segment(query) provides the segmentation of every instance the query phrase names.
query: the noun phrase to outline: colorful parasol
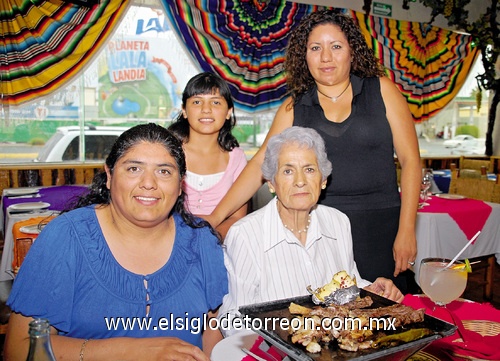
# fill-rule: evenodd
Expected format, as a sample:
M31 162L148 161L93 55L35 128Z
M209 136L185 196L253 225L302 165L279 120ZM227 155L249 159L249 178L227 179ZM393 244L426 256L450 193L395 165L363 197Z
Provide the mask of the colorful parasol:
M416 122L422 122L436 114L448 104L458 93L465 81L479 53L478 48L474 47L472 39L469 35L435 27L424 23L401 21L382 17L368 16L364 13L352 11L352 15L359 25L368 43L373 49L383 65L388 69L389 76L398 86L407 99L411 111Z
M279 0L268 1L252 0L162 0L173 28L177 33L198 67L205 71L216 72L229 83L236 105L243 110L250 111L268 110L279 105L286 94L286 80L283 71L283 65L288 33L306 15L323 7L296 3Z
M86 66L88 62L112 32L128 6L129 0L73 1L84 5L78 5L58 0L47 1L29 0L0 0L0 107L21 104L48 94L60 87Z

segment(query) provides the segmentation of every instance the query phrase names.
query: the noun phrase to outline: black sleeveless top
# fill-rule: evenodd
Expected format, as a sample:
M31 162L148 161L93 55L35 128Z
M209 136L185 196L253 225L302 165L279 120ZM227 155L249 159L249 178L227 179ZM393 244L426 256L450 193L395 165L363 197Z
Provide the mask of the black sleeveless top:
M310 127L318 131L325 141L329 160L332 162L333 168L326 190L320 199L320 203L342 210L366 210L381 209L400 206L400 202L394 158L394 151L392 135L380 89L380 78L360 78L351 74L353 97L351 114L343 123L336 123L329 121L325 116L320 104L316 87L303 94L294 106L294 126Z

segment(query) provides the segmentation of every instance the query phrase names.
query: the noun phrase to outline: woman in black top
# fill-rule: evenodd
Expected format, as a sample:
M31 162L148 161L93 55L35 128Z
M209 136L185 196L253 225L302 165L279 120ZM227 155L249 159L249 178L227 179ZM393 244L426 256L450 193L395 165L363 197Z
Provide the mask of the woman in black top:
M413 119L405 99L391 80L384 76L384 70L368 47L362 34L352 19L333 10L325 10L309 14L290 34L285 65L290 96L279 108L267 138L293 125L315 128L324 138L328 149L328 156L333 165L332 175L320 203L337 208L349 216L352 227L355 259L362 277L371 281L379 275L393 279L401 290L405 290L405 280L395 276L411 267L416 257L415 221L418 204L421 171L418 144ZM267 144L267 140L249 163L227 195L208 219L215 226L253 195L261 183L260 170ZM395 151L402 168L401 179L401 197L399 196L394 159Z

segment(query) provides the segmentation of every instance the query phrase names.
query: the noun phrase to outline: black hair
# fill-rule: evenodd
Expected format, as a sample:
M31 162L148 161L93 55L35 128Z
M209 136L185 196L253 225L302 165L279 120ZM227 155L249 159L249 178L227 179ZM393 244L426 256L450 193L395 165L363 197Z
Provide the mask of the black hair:
M185 157L181 141L171 132L162 126L152 123L148 123L135 126L127 130L118 137L106 159L105 163L112 175L116 162L128 152L135 145L142 142L162 145L174 159L178 168L180 180L181 183L186 173L186 166ZM111 195L109 190L106 185L108 179L105 170L96 174L89 188L89 192L82 196L73 208L74 209L94 204L106 205L111 203ZM184 205L185 193L182 191L175 204L169 216L174 212L179 213L184 221L192 228L201 228L206 226L210 227L212 233L219 237L207 221L196 217L189 212Z
M375 55L373 51L368 45L359 27L350 16L341 13L339 9L327 9L311 13L303 18L297 26L292 31L289 36L284 65L287 76L287 90L292 96L295 102L298 100L298 96L304 93L310 89L315 85L315 81L311 74L307 64L307 44L310 34L318 25L331 24L339 27L346 37L351 51L352 56L351 73L362 78L371 77L378 77L385 76L384 68Z
M226 100L229 109L233 107L233 112L230 118L226 120L219 132L218 139L219 146L226 151L230 151L234 148L239 146L238 142L231 132L237 122L234 113L234 104L230 90L226 81L216 74L208 72L203 72L191 78L188 82L183 92L182 99L182 107L185 108L187 100L191 97L198 95L212 94L218 90L221 96ZM182 110L173 124L172 123L168 129L181 139L184 143L188 141L190 128L188 119L184 117Z

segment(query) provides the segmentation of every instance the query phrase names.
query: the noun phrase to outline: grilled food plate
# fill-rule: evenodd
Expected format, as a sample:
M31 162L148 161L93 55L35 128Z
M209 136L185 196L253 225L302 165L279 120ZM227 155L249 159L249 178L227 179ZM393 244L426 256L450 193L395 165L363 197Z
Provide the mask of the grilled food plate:
M423 327L433 330L432 334L417 340L384 349L372 349L353 352L341 350L333 347L323 348L321 352L315 354L307 352L303 346L292 343L287 330L277 330L254 327L263 323L266 318L293 318L288 309L291 302L308 307L318 307L311 301L311 295L245 306L239 308L241 314L251 319L252 328L267 341L287 354L293 359L299 361L337 361L348 360L352 361L369 360L404 360L437 339L451 335L455 332L456 326L425 314L424 323L406 326L406 330L413 327ZM361 288L360 296L365 298L368 294L373 299L373 305L369 308L375 308L393 305L395 302L377 295Z

